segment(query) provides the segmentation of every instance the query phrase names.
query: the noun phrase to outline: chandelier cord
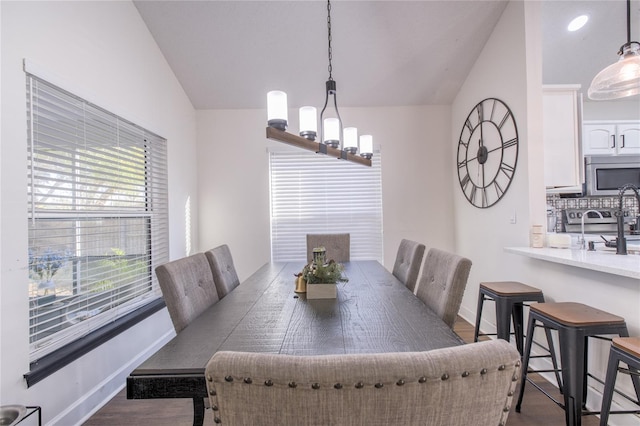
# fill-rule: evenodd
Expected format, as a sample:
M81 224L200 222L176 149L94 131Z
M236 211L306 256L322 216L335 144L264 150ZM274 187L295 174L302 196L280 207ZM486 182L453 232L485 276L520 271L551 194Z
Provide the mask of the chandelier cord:
M332 75L332 48L331 41L332 43L331 26L331 4L329 0L327 2L327 14L328 42L328 64L329 80L333 80Z

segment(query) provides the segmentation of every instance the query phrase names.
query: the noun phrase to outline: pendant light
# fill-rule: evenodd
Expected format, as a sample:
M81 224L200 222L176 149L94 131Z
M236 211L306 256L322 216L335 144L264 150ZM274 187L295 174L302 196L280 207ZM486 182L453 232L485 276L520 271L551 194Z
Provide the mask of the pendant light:
M287 124L287 93L278 90L269 92L267 96L267 106L268 126L266 130L267 138L293 145L298 147L365 165L371 167L371 159L373 154L372 139L371 135L364 135L360 137L360 142L365 141L358 156L358 136L356 127L349 127L344 129L337 105L337 85L332 75L332 45L331 22L331 1L327 0L328 59L328 65L329 77L325 84L325 102L320 114L320 119L318 123L316 108L311 106L303 106L299 111L299 136L286 132ZM320 136L319 141L315 142L318 131L318 124L320 125Z
M627 42L620 47L618 54L620 57L617 62L607 67L598 73L593 80L588 90L588 97L593 100L612 100L640 94L640 44L636 41L631 42L630 9L630 0L627 0Z

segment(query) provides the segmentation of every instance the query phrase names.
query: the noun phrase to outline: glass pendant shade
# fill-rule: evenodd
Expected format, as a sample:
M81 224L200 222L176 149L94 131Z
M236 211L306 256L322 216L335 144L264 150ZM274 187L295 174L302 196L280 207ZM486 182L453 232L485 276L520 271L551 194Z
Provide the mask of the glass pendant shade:
M338 147L340 142L340 122L338 118L325 118L323 125L323 143L330 146L334 147Z
M623 47L623 51L618 61L599 72L593 80L588 90L588 97L593 100L608 100L622 98L639 94L640 92L640 44L635 42Z
M287 96L285 92L281 91L271 91L267 93L267 104L268 126L276 128L283 131L286 130L288 121Z
M299 109L299 135L313 141L316 139L317 131L317 111L315 107L309 106L304 106Z
M356 153L358 146L358 139L357 128L353 127L344 128L343 133L344 138L343 149L345 151L352 154Z
M373 148L372 135L363 135L361 136L360 137L360 156L370 159L373 155Z

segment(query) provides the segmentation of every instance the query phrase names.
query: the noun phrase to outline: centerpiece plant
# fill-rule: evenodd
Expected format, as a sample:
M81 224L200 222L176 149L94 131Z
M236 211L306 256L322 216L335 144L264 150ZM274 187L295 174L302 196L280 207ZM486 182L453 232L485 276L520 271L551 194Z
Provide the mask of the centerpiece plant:
M340 282L347 282L348 278L344 277L342 274L344 270L344 266L343 265L332 260L330 260L327 264L311 262L304 267L302 271L302 276L307 283L308 284L319 284L323 283L334 284Z

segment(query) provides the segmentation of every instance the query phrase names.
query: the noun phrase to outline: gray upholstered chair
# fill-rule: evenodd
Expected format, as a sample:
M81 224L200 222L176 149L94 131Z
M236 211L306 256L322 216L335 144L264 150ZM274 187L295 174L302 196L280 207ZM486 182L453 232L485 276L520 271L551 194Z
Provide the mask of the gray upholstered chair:
M425 250L425 246L420 243L406 239L402 239L399 246L392 274L406 285L412 292L414 292Z
M454 325L461 303L472 263L469 259L431 247L426 256L416 291L416 295L451 327Z
M346 262L350 261L350 233L342 233L338 234L306 234L307 252L307 261L310 262L313 258L313 248L324 246L326 250L326 260L333 260L337 262Z
M227 294L240 284L234 265L232 256L229 247L225 244L204 253L210 265L215 285L216 286L219 298L221 299Z
M155 269L165 302L176 332L181 330L210 306L216 303L219 299L212 272L206 257L202 252L191 256L172 261L159 266Z
M371 425L498 426L506 423L513 394L520 376L520 356L516 348L501 339L424 352L303 356L239 352L217 352L206 365L205 378L216 423L227 425Z

